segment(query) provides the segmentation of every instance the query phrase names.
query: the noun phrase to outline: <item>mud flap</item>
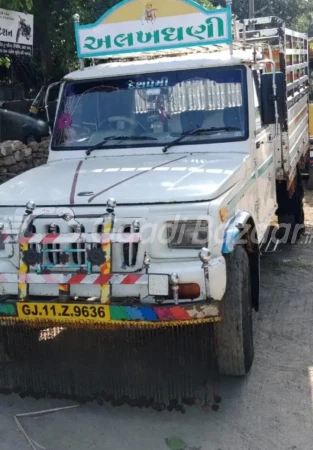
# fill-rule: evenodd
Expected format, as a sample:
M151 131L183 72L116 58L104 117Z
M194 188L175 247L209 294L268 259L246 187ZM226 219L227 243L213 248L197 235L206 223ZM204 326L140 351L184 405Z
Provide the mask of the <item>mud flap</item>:
M170 410L185 411L185 405L201 404L205 408L217 409L220 398L213 337L213 324L204 324L154 329L122 329L116 326L109 329L85 329L78 325L70 328L47 328L45 323L39 323L39 329L15 323L1 327L1 348L5 357L0 359L0 392L5 393L15 392L21 396L71 398L82 402L95 400L101 404L107 400L116 406L126 403L132 406L145 407L151 406L160 411L166 408Z

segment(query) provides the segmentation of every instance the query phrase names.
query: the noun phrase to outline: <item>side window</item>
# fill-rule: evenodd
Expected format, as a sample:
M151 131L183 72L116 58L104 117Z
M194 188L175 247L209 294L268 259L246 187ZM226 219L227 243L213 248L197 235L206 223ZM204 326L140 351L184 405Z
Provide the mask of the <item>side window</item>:
M253 70L253 84L254 96L255 116L255 127L256 125L255 131L257 132L262 129L262 125L260 111L260 72L256 70Z

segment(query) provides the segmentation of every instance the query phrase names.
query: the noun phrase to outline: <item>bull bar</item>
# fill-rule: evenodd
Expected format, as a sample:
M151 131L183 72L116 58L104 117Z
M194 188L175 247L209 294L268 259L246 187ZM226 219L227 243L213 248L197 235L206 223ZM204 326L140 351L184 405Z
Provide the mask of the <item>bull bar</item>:
M150 273L150 258L145 254L141 273L112 273L112 243L141 242L140 229L130 233L114 233L114 223L116 203L114 199L108 199L100 233L84 233L71 208L65 207L54 209L53 213L47 208L39 208L31 201L27 203L25 214L17 234L5 232L4 225L0 223L0 236L3 244L19 244L19 267L17 273L0 273L0 283L18 283L18 299L7 296L0 297L0 319L27 322L46 321L52 323L63 323L67 325L79 322L91 322L95 326L106 326L113 324L154 327L180 325L220 321L219 306L220 302L214 302L209 296L209 278L208 263L211 255L207 249L203 249L199 255L202 265L207 295L207 300L184 303L179 303L179 276L175 272L163 275ZM112 288L113 284L139 284L148 286L149 294L157 299L155 305L146 305L140 302L112 302ZM87 256L86 265L69 263L69 254L77 250L70 248L61 248L61 264L43 263L43 254L55 251L44 245L57 244L84 243ZM64 219L75 232L71 233L55 234L51 233L43 234L30 232L34 219L44 217ZM95 303L73 301L70 296L70 286L77 284L94 284L99 286L99 297ZM29 293L29 284L59 284L59 294L57 298L32 299ZM172 288L174 303L164 304L158 301L158 283L163 283L163 289ZM99 273L93 273L93 265L101 267ZM98 244L98 248L93 247L94 242Z

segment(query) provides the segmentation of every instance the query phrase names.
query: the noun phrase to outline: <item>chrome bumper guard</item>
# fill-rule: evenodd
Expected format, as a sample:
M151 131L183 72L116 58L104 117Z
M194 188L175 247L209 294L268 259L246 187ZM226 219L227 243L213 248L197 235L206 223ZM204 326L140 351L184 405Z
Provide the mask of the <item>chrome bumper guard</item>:
M44 320L69 324L70 322L117 323L121 324L126 323L148 325L175 325L199 322L212 322L219 321L219 305L211 302L207 294L208 301L179 304L179 276L175 273L164 275L149 273L150 259L145 256L141 273L111 273L112 244L134 242L139 243L141 239L139 227L135 226L135 232L127 233L113 233L116 202L110 198L107 203L106 213L102 215L101 233L84 233L71 208L36 208L33 202L28 202L21 226L18 234L8 234L4 224L0 224L0 239L3 244L19 244L19 266L18 273L0 273L0 283L18 283L18 298L13 300L8 297L0 298L0 318L28 321ZM130 305L111 303L113 284L137 285L148 285L149 295L157 297L167 295L165 291L171 287L175 304L165 305L156 303L153 307L135 301ZM32 234L30 231L35 220L42 217L54 219L64 219L75 232L67 234ZM70 297L70 286L78 284L94 284L99 286L99 300L93 303L73 301ZM35 304L29 295L29 284L59 284L59 297L53 299L49 297L43 298ZM71 253L81 251L87 253L86 264L77 264L69 263ZM209 251L201 252L199 256L203 264L205 283L208 295L208 267ZM43 263L43 254L59 251L59 264ZM85 244L84 249L62 248L63 249L45 248L50 244L79 244ZM93 273L93 266L100 266L100 273ZM158 279L163 287L164 292L160 292ZM74 312L63 315L69 309ZM81 318L77 312L82 311Z

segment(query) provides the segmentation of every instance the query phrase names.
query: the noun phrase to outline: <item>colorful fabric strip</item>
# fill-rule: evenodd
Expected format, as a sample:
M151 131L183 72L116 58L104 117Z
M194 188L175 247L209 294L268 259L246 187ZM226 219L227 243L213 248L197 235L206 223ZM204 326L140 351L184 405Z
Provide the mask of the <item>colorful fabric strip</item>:
M195 320L214 318L218 320L219 316L218 308L214 311L210 305L206 303L201 303L199 304L190 304L182 306L141 306L107 305L108 311L108 317L106 322L122 321L129 322L181 322ZM17 303L0 303L0 317L17 317ZM77 318L73 318L72 321L77 321Z

